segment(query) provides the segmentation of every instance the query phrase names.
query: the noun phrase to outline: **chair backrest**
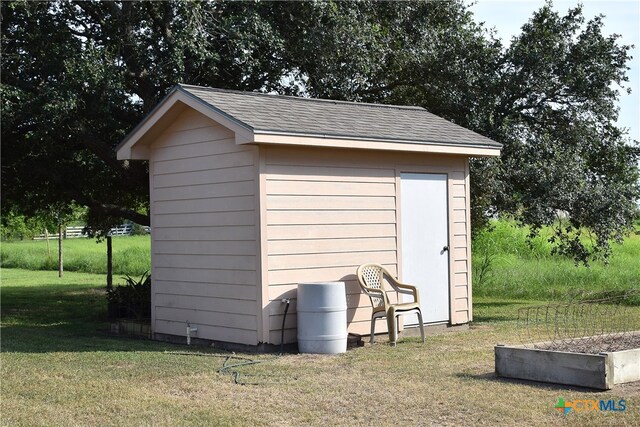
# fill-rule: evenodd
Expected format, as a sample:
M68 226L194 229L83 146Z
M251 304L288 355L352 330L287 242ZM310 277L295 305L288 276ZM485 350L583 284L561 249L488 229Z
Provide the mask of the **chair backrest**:
M377 264L363 264L357 268L357 276L360 286L366 291L365 287L377 289L381 289L384 293L384 300L378 296L367 293L370 298L374 310L381 307L385 307L389 302L384 285L384 276L385 274L389 275L385 268Z

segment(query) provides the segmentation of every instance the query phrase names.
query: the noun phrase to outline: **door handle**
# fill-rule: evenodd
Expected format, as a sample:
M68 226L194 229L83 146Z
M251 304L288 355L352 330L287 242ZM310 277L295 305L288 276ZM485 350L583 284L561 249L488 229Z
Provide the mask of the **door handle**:
M446 245L442 248L441 253L442 255L445 252L449 251L449 247L450 246Z

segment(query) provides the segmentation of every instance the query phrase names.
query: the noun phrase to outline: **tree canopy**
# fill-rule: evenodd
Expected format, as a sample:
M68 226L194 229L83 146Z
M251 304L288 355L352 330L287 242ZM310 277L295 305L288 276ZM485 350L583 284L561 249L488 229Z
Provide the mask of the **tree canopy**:
M144 162L118 162L112 149L176 82L232 89L270 91L287 94L372 102L417 105L504 144L501 159L472 161L472 218L476 230L493 214L509 214L536 232L544 225L553 226L556 251L583 261L608 255L611 239L620 240L631 224L640 194L638 169L639 147L616 126L618 90L625 90L629 46L620 45L618 36L603 36L601 16L586 22L579 5L561 16L549 3L533 14L520 33L506 45L477 23L463 2L168 2L2 2L2 210L33 214L61 204L76 203L88 207L89 222L97 231L122 218L148 224L148 177ZM594 237L588 244L584 232Z

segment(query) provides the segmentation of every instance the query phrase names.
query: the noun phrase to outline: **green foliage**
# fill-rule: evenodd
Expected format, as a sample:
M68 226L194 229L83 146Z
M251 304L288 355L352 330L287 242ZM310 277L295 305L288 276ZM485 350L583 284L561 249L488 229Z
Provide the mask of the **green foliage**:
M57 270L57 251L54 242L52 246L52 259L48 258L46 241L21 241L17 242L3 242L0 248L0 258L3 268L20 268L32 270ZM113 238L113 273L117 275L140 275L150 269L150 236L121 236ZM65 271L106 274L106 241L97 242L89 238L65 239L64 244Z
M524 88L523 93L510 93L511 100L500 107L497 112L506 124L501 127L506 141L499 178L506 186L498 196L502 210L514 214L523 223L531 225L533 236L545 225L553 226L554 253L573 256L576 261L585 263L594 259L608 258L612 240L619 243L630 229L636 207L635 202L640 195L640 184L637 164L640 154L640 147L630 142L616 126L618 91L628 81L626 63L629 59L629 47L617 45L617 36L605 37L602 33L602 16L585 23L580 6L571 10L563 18L548 5L536 12L505 52L504 57L508 65L501 82L512 91L516 88ZM587 245L583 238L585 231L593 237Z
M579 264L609 257L613 242L619 242L630 229L640 191L638 164L640 148L616 127L618 90L626 90L629 46L620 45L618 35L603 36L601 16L586 22L579 6L560 16L549 3L540 8L507 47L476 22L463 0L440 2L336 2L2 2L2 66L0 94L3 100L2 129L2 211L33 215L76 204L88 207L87 222L98 235L125 218L148 225L148 168L144 162L118 162L112 149L177 82L233 89L268 91L361 101L416 105L504 144L501 159L473 159L471 164L472 230L481 230L493 214L507 214L529 227L532 238L552 225L553 254L572 256Z
M141 236L149 234L144 227L138 224L134 223L133 222L132 227L131 235L136 236Z
M471 164L472 230L481 230L494 213L509 214L521 224L530 226L531 237L535 237L545 226L553 226L553 254L572 256L578 264L606 258L611 254L611 241L620 242L630 229L640 191L638 166L640 147L616 127L618 90L625 90L630 47L621 45L616 35L602 35L603 17L597 17L587 22L579 5L563 16L553 10L551 2L540 8L507 47L475 23L464 3L454 2L370 3L325 3L311 11L310 20L286 46L300 58L296 82L310 94L322 97L417 105L502 143L505 147L499 160L473 160Z
M129 276L124 277L125 285L119 285L107 290L106 296L108 303L108 313L110 318L124 318L147 319L151 317L151 276L146 272L137 280Z
M549 300L596 299L609 295L619 295L638 288L640 277L640 235L636 234L627 237L623 244L614 244L608 265L603 262L592 262L589 267L583 266L576 267L573 258L552 255L553 247L547 240L554 235L550 228L543 228L537 237L529 240L530 230L519 226L513 221L500 220L492 223L492 227L481 232L473 240L473 263L474 267L473 290L474 297ZM478 280L478 275L488 255L492 261L484 273L482 280ZM631 303L640 303L640 299L636 298Z
M122 139L156 104L175 83L181 82L236 89L270 88L282 76L278 41L263 17L265 6L257 3L225 2L6 2L1 3L2 25L2 53L1 94L3 101L2 128L2 211L15 210L28 215L35 215L54 206L65 206L75 203L88 207L87 220L93 232L102 234L125 218L144 225L149 225L148 214L139 212L139 206L148 207L148 166L143 162L121 162L116 160L114 148Z
M11 210L2 215L0 222L0 236L3 241L19 240L30 239L41 234L45 234L46 229L52 234L57 234L59 221L62 221L63 225L70 225L77 222L85 216L85 211L82 207L71 205L58 212L51 210L47 212L42 212L38 215L34 216L26 216Z
M28 218L13 211L10 211L3 215L0 221L0 231L1 241L30 239L44 232L45 228L52 230L56 230L57 228L55 224L51 222L48 223L42 219L36 218Z

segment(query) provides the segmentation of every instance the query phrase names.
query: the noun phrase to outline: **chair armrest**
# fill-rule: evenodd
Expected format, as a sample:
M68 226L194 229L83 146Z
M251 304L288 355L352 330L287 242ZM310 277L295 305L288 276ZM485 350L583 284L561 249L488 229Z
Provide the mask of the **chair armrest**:
M411 294L418 289L413 285L412 285L401 283L395 278L393 277L387 277L389 278L389 282L396 292L405 293Z
M391 277L389 281L392 286L396 292L404 294L413 295L415 302L419 302L419 292L416 286L407 284L400 283L397 279Z
M361 283L361 287L365 292L366 294L370 296L379 297L384 299L384 292L382 289L376 288L372 288L364 286Z

